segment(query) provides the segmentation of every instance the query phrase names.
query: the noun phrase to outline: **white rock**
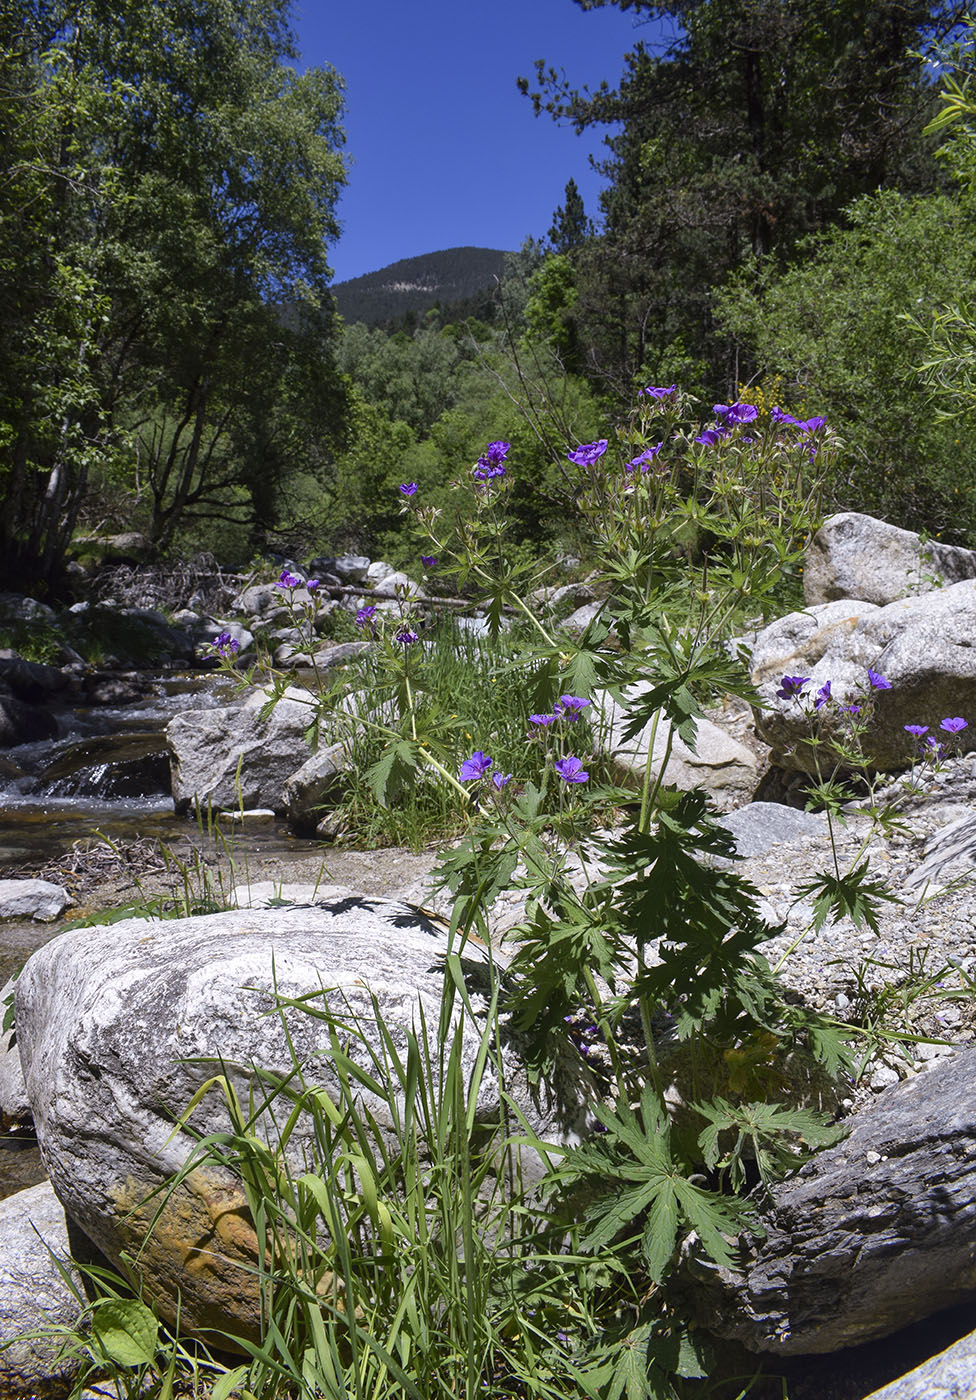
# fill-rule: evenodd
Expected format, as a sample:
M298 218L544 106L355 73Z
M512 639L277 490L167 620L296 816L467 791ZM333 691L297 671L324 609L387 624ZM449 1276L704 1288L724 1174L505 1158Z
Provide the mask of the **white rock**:
M976 552L931 540L923 541L919 535L859 513L847 512L831 516L812 538L804 557L804 600L809 606L837 599L860 599L883 605L905 596L923 593L976 576Z
M73 901L62 887L49 881L34 879L0 879L0 919L29 918L39 921L48 922L55 920Z

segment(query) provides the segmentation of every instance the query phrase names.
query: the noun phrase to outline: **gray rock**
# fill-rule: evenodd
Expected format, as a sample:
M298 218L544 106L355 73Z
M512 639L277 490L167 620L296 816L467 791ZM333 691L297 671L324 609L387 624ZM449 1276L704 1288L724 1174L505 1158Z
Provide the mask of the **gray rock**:
M348 554L335 558L332 564L335 573L346 582L353 584L360 584L365 581L370 564L369 558L363 556Z
M695 752L675 733L664 780L684 791L700 786L709 791L720 808L728 808L748 800L758 781L757 761L752 751L708 720L696 720L697 735ZM653 723L649 722L634 738L623 738L631 704L652 688L648 683L628 687L625 706L621 706L605 691L593 695L594 709L600 713L595 718L605 749L622 773L637 781L643 780ZM652 769L656 777L665 758L670 725L662 716L655 735Z
M7 1031L0 1030L0 1120L6 1123L22 1125L29 1124L32 1118L19 1051L15 1042L15 1032L13 1028ZM0 1024L3 1020L7 1009L7 998L13 995L16 980L12 978L0 990Z
M970 1333L939 1354L900 1378L866 1396L864 1400L971 1400L976 1393L976 1333Z
M0 615L5 621L22 622L54 621L57 616L53 608L31 597L8 592L0 592Z
M374 583L373 593L375 597L392 598L404 597L415 598L421 598L426 596L423 589L405 573L397 571L386 574Z
M826 830L824 817L775 803L765 802L751 802L721 818L721 824L734 834L738 854L745 859L762 854L777 844L792 844L808 836L821 837Z
M329 797L334 797L344 782L350 763L348 749L341 743L317 751L294 773L288 778L283 787L283 799L289 824L298 830L314 829L323 816L322 808Z
M0 685L20 700L31 702L47 699L65 690L70 680L59 668L40 663L30 662L11 650L0 650Z
M976 585L968 581L878 607L870 603L844 600L817 606L774 622L757 636L749 670L763 700L763 710L757 719L757 732L772 747L774 763L802 771L814 771L814 755L805 741L816 724L839 725L843 718L832 705L815 714L811 697L829 679L833 698L847 701L869 692L868 668L887 678L891 688L872 692L873 714L866 738L866 749L876 768L896 770L910 765L914 756L913 742L904 730L907 724L927 724L935 730L942 718L959 716L970 720L970 727L956 737L956 746L964 752L976 747ZM783 674L809 676L806 703L777 699L775 692Z
M52 922L73 902L63 887L48 881L33 879L0 879L0 919L29 918L43 922Z
M742 1239L742 1274L691 1266L695 1281L688 1299L706 1327L721 1336L737 1340L753 1351L789 1355L830 1352L884 1336L976 1294L976 1107L972 1089L976 1065L976 1048L968 1048L886 1091L852 1118L849 1138L819 1154L794 1177L774 1189L772 1207L762 1213L766 1237Z
M847 512L831 516L811 539L804 556L804 599L808 606L838 599L860 599L883 605L906 596L923 593L976 576L976 552L931 540L923 541L919 535L859 513Z
M265 721L259 715L270 694L258 689L241 705L188 712L172 719L165 732L171 755L172 791L177 812L187 811L194 803L219 808L270 808L277 813L284 813L283 783L312 753L304 735L314 715L314 699L309 692L290 687Z
M254 909L151 924L139 920L71 931L32 955L19 977L16 994L17 1025L37 1134L55 1190L71 1217L113 1263L128 1253L151 1296L171 1320L180 1299L182 1325L191 1333L207 1326L256 1337L261 1307L250 1276L257 1245L239 1183L227 1169L212 1163L198 1165L170 1195L152 1194L185 1165L198 1135L230 1129L225 1100L216 1088L205 1095L192 1117L193 1133L173 1127L196 1091L215 1074L226 1072L242 1104L263 1099L262 1074L293 1075L293 1049L309 1082L322 1087L337 1102L341 1096L326 1023L302 1012L287 1013L288 1033L274 1010L276 1000L318 993L342 1020L345 1052L367 1072L377 1072L371 1051L378 1008L399 1055L406 1055L406 1033L422 1021L434 1032L440 1013L447 939L444 930L410 906L334 888L327 903L313 908ZM498 1051L505 1061L505 1090L543 1139L574 1142L587 1125L578 1060L549 1086L530 1087L512 1037L503 1026ZM483 946L469 942L460 957L475 1017L454 1028L463 1083L474 1073L488 988L488 955ZM315 1135L301 1114L284 1150L292 1172L318 1165ZM389 1102L363 1084L358 1091L388 1149L399 1140ZM503 1106L491 1058L476 1101L476 1120L495 1122ZM278 1106L255 1114L254 1129L274 1140Z
M0 695L0 747L12 747L45 739L56 737L59 731L57 721L49 711L7 695Z
M387 578L395 572L390 564L383 561L378 560L370 563L366 569L365 580L374 585Z
M0 1200L0 1329L0 1396L41 1396L69 1385L78 1368L77 1360L61 1360L62 1338L52 1329L76 1325L83 1308L57 1268L56 1259L69 1269L80 1291L81 1283L76 1270L71 1269L65 1212L48 1181Z
M928 885L930 894L938 887L944 886L954 879L971 878L976 867L976 814L970 811L967 815L957 818L935 833L926 844L923 861L907 878L906 885L913 890Z

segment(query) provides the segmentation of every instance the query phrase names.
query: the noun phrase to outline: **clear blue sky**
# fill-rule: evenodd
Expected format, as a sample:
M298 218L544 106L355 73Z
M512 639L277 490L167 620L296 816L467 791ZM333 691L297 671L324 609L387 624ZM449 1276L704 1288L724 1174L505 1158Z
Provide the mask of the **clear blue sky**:
M305 66L332 64L346 81L348 182L338 210L344 233L329 257L338 281L373 271L404 257L464 245L516 249L527 236L545 237L570 175L577 181L590 216L597 216L601 179L589 169L588 155L600 150L602 137L594 132L579 137L545 115L535 119L530 102L516 91L517 76L532 77L535 58L565 71L575 86L597 87L603 78L615 86L623 69L623 54L653 31L613 7L584 13L570 0L421 0L295 0L293 16Z

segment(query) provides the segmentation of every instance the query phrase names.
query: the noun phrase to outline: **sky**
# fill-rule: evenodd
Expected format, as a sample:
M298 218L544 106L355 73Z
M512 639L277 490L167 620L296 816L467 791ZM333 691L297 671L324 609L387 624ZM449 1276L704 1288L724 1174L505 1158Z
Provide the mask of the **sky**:
M601 150L602 132L577 135L545 114L535 119L530 101L516 90L517 76L533 77L536 58L565 71L574 86L596 88L604 78L614 87L623 71L623 55L652 31L614 6L583 13L572 0L359 0L295 0L292 16L305 67L331 64L345 81L348 183L337 208L343 236L329 252L336 282L374 271L402 258L462 245L516 250L528 236L545 238L570 176L576 180L591 218L599 215L598 196L604 182L589 166L588 156Z

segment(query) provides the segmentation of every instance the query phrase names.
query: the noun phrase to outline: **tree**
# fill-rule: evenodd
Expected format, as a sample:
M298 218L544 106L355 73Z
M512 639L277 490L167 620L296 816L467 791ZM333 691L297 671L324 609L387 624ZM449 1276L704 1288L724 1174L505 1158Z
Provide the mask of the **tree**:
M2 0L0 101L17 119L3 150L5 179L0 189L0 273L8 287L22 249L34 240L41 251L22 276L17 323L0 329L3 537L7 567L55 579L91 473L128 473L153 535L165 546L187 514L239 517L273 510L273 483L293 458L340 425L341 383L331 364L331 308L326 243L337 234L333 210L343 180L340 83L332 70L294 71L295 50L283 0L81 0L35 0L33 6ZM55 385L55 408L36 390Z
M913 191L933 188L934 166L920 130L935 98L912 52L955 24L966 6L948 1L934 5L915 0L683 0L666 5L644 0L577 0L585 10L613 2L651 20L669 18L678 24L678 38L660 53L640 42L627 57L620 85L590 93L574 91L556 72L538 64L533 103L578 128L620 124L607 139L605 233L580 262L580 317L607 373L629 388L633 377L679 351L709 357L713 390L725 389L736 371L726 346L714 336L710 290L749 255L785 261L799 237L835 222L854 197L885 185Z
M568 254L580 248L593 233L592 221L586 215L584 202L574 179L570 178L565 187L565 203L556 209L548 236L552 251L557 254Z

